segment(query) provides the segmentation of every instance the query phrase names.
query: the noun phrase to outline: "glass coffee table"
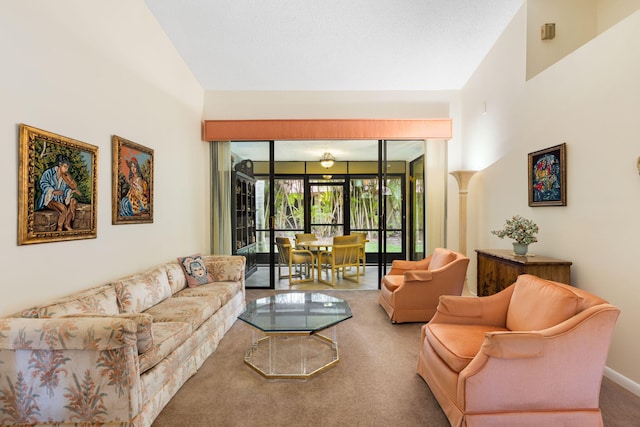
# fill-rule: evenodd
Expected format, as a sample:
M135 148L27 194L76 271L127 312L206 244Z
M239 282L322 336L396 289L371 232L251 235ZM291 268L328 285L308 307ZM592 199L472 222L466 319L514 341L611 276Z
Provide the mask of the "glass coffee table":
M252 327L250 342L244 358L246 364L267 379L307 379L325 371L339 362L336 325L352 317L351 309L346 301L325 294L312 292L292 292L276 294L247 303L247 309L238 318Z

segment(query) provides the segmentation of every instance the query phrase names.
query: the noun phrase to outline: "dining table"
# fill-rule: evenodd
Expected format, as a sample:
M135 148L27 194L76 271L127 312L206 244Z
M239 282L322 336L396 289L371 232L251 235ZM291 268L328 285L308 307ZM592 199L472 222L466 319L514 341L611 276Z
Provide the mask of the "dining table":
M317 280L320 280L321 270L322 272L321 264L321 260L319 254L324 251L330 251L334 244L332 238L328 239L323 239L307 241L296 242L296 247L309 250L314 253L317 259L317 265L314 267L317 268Z

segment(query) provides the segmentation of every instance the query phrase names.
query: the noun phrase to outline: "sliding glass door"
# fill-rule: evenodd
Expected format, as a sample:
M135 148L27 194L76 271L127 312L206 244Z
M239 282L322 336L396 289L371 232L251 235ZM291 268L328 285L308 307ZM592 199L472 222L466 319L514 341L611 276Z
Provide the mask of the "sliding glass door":
M338 151L347 143L341 142L327 149L327 142L283 141L232 142L233 165L251 161L255 183L255 206L247 208L255 211L255 237L258 267L256 272L247 277L247 287L274 288L279 283L275 269L277 258L274 237L288 237L293 244L296 233L315 233L320 239L362 231L367 234L366 259L368 265L378 265L378 276L385 274L392 259L407 259L408 249L413 256L414 248L407 243L407 236L419 234L421 230L411 228L408 234L407 209L408 202L414 203L416 199L407 195L407 183L409 179L409 161L423 155L423 141L348 141L350 153ZM322 153L329 151L337 153L335 164L325 168L318 163ZM303 159L304 150L319 153Z

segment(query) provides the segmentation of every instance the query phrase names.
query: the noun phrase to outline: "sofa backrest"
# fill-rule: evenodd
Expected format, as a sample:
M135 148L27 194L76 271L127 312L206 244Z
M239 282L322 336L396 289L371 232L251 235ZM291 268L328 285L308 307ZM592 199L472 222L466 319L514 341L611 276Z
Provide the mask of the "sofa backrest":
M172 292L167 273L166 265L162 265L145 272L124 278L114 282L120 312L125 313L137 313L142 312L164 300L172 296Z
M214 282L235 281L244 281L244 277L246 258L241 256L208 255L201 255L207 268L208 272L212 277Z
M41 318L58 317L66 316L75 314L96 313L111 315L119 313L115 289L110 285L102 285L81 291L72 294L55 300L48 303L25 310L21 313L21 317L37 317Z
M558 324L568 319L589 306L607 302L602 299L573 287L544 279L531 275L524 274L518 277L512 294L507 312L506 327L511 330L520 331L542 330Z
M175 294L181 290L187 287L187 282L186 277L184 271L180 265L177 261L173 261L166 264L166 268L168 279L172 294Z

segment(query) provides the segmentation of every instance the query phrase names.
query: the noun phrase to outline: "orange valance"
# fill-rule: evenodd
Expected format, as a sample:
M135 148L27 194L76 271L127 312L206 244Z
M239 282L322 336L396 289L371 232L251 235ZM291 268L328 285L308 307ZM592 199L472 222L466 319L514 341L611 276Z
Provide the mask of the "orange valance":
M203 141L220 141L289 140L349 140L366 139L405 140L428 139L450 139L452 135L452 119L302 119L282 120L274 119L272 120L204 120L203 125Z

